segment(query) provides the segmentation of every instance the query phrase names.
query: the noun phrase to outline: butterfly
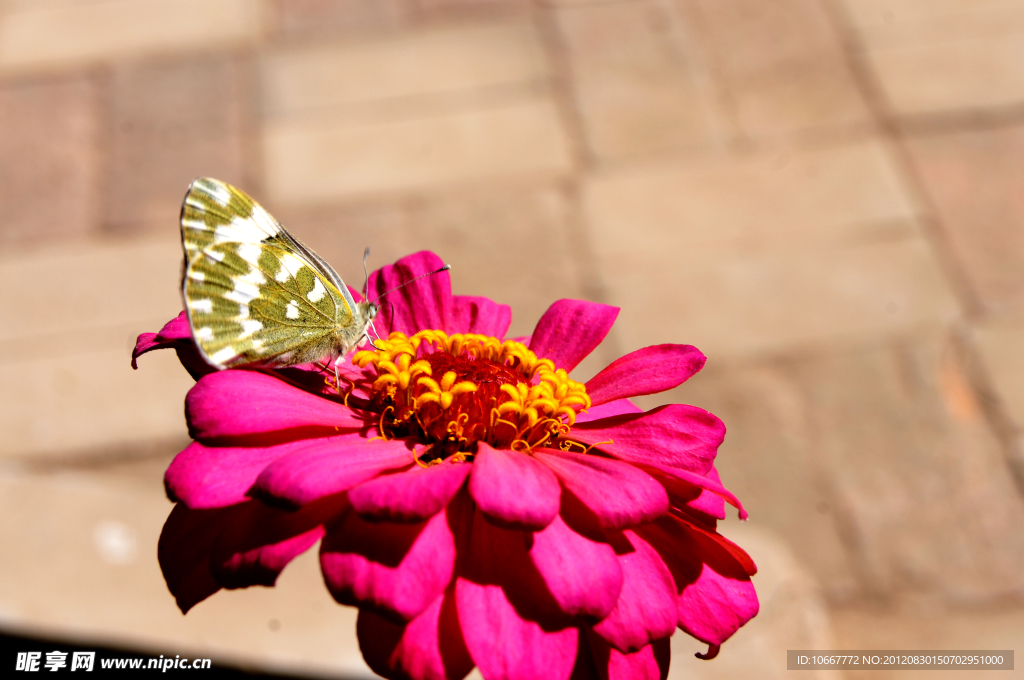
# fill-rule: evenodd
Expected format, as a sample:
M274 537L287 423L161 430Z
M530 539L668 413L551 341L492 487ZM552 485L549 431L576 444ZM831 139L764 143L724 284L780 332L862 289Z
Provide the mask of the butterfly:
M282 227L266 210L241 190L215 179L203 177L193 180L184 199L180 215L181 233L185 258L182 281L184 303L195 344L206 361L218 369L249 366L282 367L333 360L346 354L368 337L367 329L380 307L373 301L355 302L348 288L332 267Z

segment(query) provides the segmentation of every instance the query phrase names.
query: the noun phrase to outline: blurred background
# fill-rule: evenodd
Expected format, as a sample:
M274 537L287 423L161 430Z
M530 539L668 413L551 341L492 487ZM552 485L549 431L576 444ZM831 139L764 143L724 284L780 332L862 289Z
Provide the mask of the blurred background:
M354 610L333 604L310 553L288 566L275 589L222 592L182 617L155 563L156 541L169 508L161 472L187 440L181 405L191 381L170 351L148 354L133 373L128 356L137 333L156 330L180 310L178 211L185 189L195 175L215 176L249 192L353 284L362 284L361 254L370 245L372 268L419 249L432 249L450 263L456 293L486 295L514 307L513 335L528 334L549 302L567 296L622 306L617 327L575 377L585 380L618 355L656 342L694 343L709 357L705 370L673 392L643 401L696 403L722 417L730 430L717 460L724 481L746 504L752 519L721 526L757 560L762 612L709 663L692 658L703 647L681 633L674 636L673 678L783 677L788 649L1008 649L1024 640L1024 144L1024 2L1015 0L0 0L0 629L12 635L202 656L264 672L368 677L354 638ZM908 679L925 672L874 672L864 677ZM859 677L806 671L801 677Z

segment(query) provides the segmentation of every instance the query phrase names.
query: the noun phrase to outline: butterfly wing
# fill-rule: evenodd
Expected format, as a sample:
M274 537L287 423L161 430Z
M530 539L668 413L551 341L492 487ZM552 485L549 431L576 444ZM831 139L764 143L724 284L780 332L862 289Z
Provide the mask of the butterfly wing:
M193 336L205 359L218 368L258 365L267 366L288 366L319 360L339 352L339 336L350 337L358 324L355 316L359 310L337 273L313 252L293 237L254 200L234 187L207 177L194 181L183 203L181 223L185 260L183 294Z

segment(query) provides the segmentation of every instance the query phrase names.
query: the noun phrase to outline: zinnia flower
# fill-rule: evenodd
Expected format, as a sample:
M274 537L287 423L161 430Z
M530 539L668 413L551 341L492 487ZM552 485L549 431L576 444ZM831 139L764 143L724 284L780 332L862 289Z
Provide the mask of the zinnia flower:
M549 307L529 338L505 340L511 310L482 297L452 296L446 272L402 289L382 308L375 325L391 333L373 347L338 360L339 386L332 372L304 368L214 371L197 357L183 314L155 334L141 335L133 358L152 349L172 346L197 381L186 397L186 417L193 442L176 457L165 475L167 493L176 504L161 534L158 557L169 587L183 612L219 589L273 584L285 564L320 540L320 561L326 585L338 602L360 607L357 632L364 658L374 671L389 678L461 678L477 665L486 679L665 678L669 662L669 638L677 627L709 645L706 659L759 609L750 577L756 569L745 552L715 531L726 501L743 510L721 483L712 462L726 430L717 417L695 406L669 405L642 412L628 398L672 389L701 369L706 357L689 345L659 345L638 350L613 362L584 386L568 373L602 341L618 314L617 307L564 299ZM378 293L442 265L437 256L424 251L372 274L369 289Z

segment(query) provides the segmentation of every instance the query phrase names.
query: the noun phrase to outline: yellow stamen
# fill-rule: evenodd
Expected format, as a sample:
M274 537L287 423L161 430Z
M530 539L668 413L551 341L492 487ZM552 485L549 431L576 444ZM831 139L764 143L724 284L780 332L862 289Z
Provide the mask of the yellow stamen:
M374 369L371 404L381 409L380 427L382 435L394 437L413 436L432 443L428 464L416 457L421 465L468 460L478 442L528 452L540 446L567 446L563 438L576 421L577 413L591 406L584 385L569 378L565 369L557 369L551 360L540 358L522 343L474 334L449 334L439 330L426 330L409 337L397 332L376 343L376 349L357 352L353 364Z

